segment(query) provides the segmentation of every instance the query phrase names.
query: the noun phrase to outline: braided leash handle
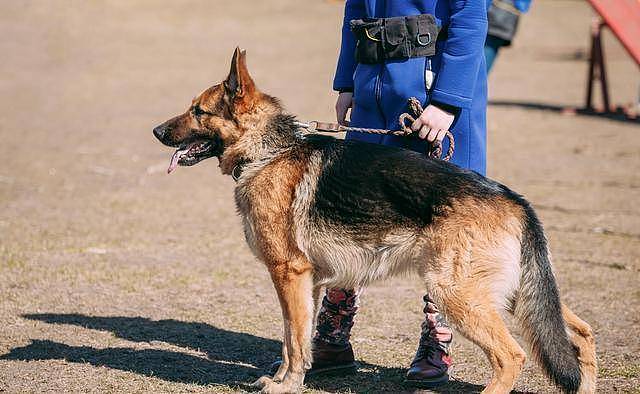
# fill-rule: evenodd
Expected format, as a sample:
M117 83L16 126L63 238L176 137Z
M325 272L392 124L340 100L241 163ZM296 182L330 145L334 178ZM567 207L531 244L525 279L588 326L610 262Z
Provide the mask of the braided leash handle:
M404 113L399 116L399 122L401 129L392 133L395 135L400 135L407 136L414 133L410 125L422 114L423 109L419 100L412 96L408 101L408 112ZM428 144L426 153L428 157L448 161L452 158L455 147L455 141L451 132L447 130L445 137L448 139L449 143L448 151L444 158L442 158L442 143L438 140Z
M404 113L399 116L399 122L400 130L393 130L366 128L345 126L335 123L321 122L314 121L302 127L307 128L310 132L317 131L334 133L337 132L357 132L373 134L390 134L400 136L409 136L417 134L411 128L411 124L422 114L423 109L419 100L412 96L408 101L408 112ZM455 143L454 138L450 131L446 131L446 137L449 142L447 154L442 159L442 144L438 140L428 144L426 154L429 158L440 159L446 161L450 160L455 149Z

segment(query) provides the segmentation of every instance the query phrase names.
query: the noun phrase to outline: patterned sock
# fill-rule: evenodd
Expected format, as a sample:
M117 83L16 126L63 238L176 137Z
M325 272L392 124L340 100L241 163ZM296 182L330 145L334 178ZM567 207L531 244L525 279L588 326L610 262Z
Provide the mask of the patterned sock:
M327 289L317 320L316 333L314 339L331 344L345 346L349 344L350 332L353 325L353 320L358 309L358 299L359 291L352 289Z
M439 312L436 306L427 294L423 298L425 303L425 307L423 311L425 314L425 319L422 325L422 330L420 344L420 348L426 348L439 349L448 354L453 337L451 328L447 324L443 317Z

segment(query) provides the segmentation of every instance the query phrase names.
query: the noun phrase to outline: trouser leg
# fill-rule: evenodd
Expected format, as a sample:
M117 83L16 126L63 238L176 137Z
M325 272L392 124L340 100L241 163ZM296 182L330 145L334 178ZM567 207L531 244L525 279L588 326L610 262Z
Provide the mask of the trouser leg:
M505 44L505 40L492 36L487 36L485 43L484 50L486 65L487 75L492 68L492 67L500 49Z

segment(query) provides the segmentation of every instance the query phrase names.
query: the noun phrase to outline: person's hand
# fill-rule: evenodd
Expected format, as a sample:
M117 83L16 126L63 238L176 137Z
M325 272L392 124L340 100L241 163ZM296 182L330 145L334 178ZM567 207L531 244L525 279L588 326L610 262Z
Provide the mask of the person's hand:
M335 108L336 108L336 112L337 122L341 125L348 126L349 122L346 120L346 116L349 109L352 108L353 102L353 92L341 92L338 96Z
M442 142L451 126L455 118L453 114L446 111L434 105L428 105L424 110L418 119L415 120L411 126L411 128L414 132L419 131L419 138L424 139L432 143L435 141Z

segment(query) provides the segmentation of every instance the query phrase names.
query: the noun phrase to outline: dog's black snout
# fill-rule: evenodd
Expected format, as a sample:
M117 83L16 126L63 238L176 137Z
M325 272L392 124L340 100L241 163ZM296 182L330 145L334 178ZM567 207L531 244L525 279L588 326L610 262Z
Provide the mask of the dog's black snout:
M162 125L160 126L158 126L153 129L153 133L156 137L157 138L162 141L166 133L166 128Z

